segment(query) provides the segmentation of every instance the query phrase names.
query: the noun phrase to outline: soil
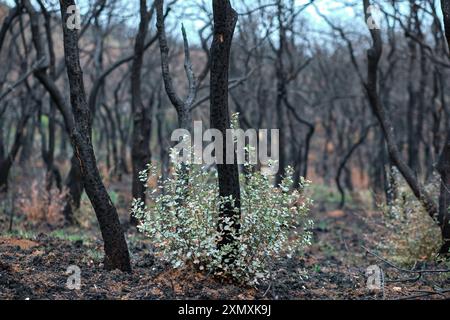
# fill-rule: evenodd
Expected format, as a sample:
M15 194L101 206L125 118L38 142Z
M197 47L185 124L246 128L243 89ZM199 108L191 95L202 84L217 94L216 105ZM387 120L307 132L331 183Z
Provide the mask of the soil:
M408 281L403 280L416 275L402 273L395 269L384 264L376 257L368 253L362 246L370 246L366 238L374 233L366 222L367 212L355 210L337 211L315 211L313 215L316 222L313 245L300 255L280 262L276 268L276 280L253 287L224 283L206 274L197 272L188 268L176 270L153 256L151 244L137 232L129 229L127 233L134 271L130 274L117 271L105 272L101 261L102 243L98 236L95 224L90 230L83 230L83 237L67 237L55 236L47 230L29 239L23 236L3 232L0 238L0 299L220 299L360 299L364 300L383 299L439 299L450 298L450 293L435 294L437 290L450 287L450 278L440 275L425 275L418 280ZM379 265L385 271L385 281L384 290L371 290L367 288L366 269L371 265ZM68 277L67 268L72 265L80 266L81 274L81 290L70 290L67 286ZM426 264L426 268L443 268L438 265ZM72 229L62 230L69 235ZM403 279L399 282L390 282L396 279Z

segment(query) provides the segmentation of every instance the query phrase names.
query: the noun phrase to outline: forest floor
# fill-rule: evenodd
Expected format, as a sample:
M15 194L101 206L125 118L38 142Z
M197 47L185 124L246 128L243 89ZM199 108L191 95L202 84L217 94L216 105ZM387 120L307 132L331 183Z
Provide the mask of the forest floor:
M17 217L12 232L4 229L8 224L8 217L0 214L0 299L279 299L360 299L364 300L381 299L435 299L450 298L450 293L434 294L437 290L450 287L450 277L442 274L425 275L413 281L390 282L396 279L414 278L416 274L400 273L397 269L390 267L368 252L363 247L372 248L377 234L368 220L375 219L378 213L356 208L344 210L327 210L325 205L316 205L312 211L315 224L313 244L300 255L280 262L276 268L277 280L254 287L245 287L221 282L208 275L190 270L175 270L152 255L151 245L142 235L128 228L127 235L133 266L132 274L115 271L109 272L102 269L102 244L95 221L90 223L83 223L77 228L52 229L47 225L29 228L23 218ZM384 290L368 290L366 283L366 269L372 265L378 265L386 272ZM66 285L68 277L66 271L71 264L81 268L81 290L69 290ZM126 210L121 210L121 219L127 220ZM426 268L438 268L442 266L427 263Z

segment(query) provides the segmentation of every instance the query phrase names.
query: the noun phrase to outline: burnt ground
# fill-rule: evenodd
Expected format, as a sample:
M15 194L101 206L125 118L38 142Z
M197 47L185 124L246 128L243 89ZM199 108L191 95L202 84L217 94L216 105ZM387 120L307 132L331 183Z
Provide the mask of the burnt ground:
M316 222L313 245L302 254L291 259L280 262L276 268L277 276L276 280L256 287L247 287L223 283L207 275L189 269L175 270L157 259L151 253L151 247L147 240L135 232L128 231L128 238L134 270L130 275L119 271L107 272L102 269L102 243L96 235L95 226L91 230L69 229L30 233L18 232L8 233L4 232L0 237L0 299L267 299L406 299L410 298L431 299L450 298L450 293L429 295L439 289L450 287L450 279L441 274L430 276L425 275L417 281L403 282L387 282L396 279L411 278L411 274L400 273L394 268L388 267L364 250L361 245L370 246L367 237L373 236L373 231L366 221L367 212L354 210L344 211L318 211L313 215ZM366 288L366 267L377 263L384 268L387 280L384 291L372 291ZM81 290L69 290L66 286L67 277L66 270L69 265L78 265L81 269L82 285ZM427 265L426 268L440 268L436 265Z
M383 299L437 299L450 298L450 292L435 294L437 290L450 288L450 273L424 274L419 280L403 281L412 278L416 278L416 274L401 272L385 264L365 250L362 246L374 251L382 236L376 222L381 213L367 209L367 201L352 200L345 211L336 210L336 196L327 191L321 191L311 197L316 200L311 213L315 223L313 244L297 256L280 262L274 268L276 279L269 283L263 283L256 287L248 287L222 282L205 273L200 273L188 268L177 271L154 256L150 241L131 228L127 228L127 236L134 272L129 274L118 271L109 272L104 270L102 263L103 247L94 213L87 198L83 197L81 209L76 216L79 226L67 228L46 222L37 222L24 215L16 205L13 210L8 210L6 199L0 199L0 286L0 299L243 299L358 299L362 300ZM128 221L129 181L110 182L108 189L123 221ZM372 265L378 265L384 269L386 282L383 290L374 291L367 289L366 268ZM68 278L67 269L71 264L81 268L81 290L68 290L66 283ZM446 266L432 263L421 263L415 269L442 269ZM13 215L12 231L8 231L11 211ZM19 185L25 186L30 179L25 177ZM10 203L20 203L20 197L16 196ZM30 199L30 193L22 192L25 199ZM20 190L12 190L10 194L21 194ZM401 282L390 282L400 278ZM37 193L32 191L31 198Z

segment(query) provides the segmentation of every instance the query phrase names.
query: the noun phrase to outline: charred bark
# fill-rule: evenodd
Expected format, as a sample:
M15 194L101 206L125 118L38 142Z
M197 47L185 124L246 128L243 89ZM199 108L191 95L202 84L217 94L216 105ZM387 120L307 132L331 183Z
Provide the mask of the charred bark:
M27 124L31 116L31 112L26 105L28 103L26 100L24 107L23 115L19 121L16 131L13 143L11 149L5 158L0 158L0 193L8 192L8 180L11 169L19 151L22 146Z
M368 66L367 81L363 83L365 89L368 97L371 108L378 121L384 135L391 161L398 169L408 184L416 198L420 201L427 213L435 220L438 212L436 204L430 194L426 191L424 187L417 179L415 174L411 169L404 161L396 142L393 125L382 104L379 98L378 89L378 67L382 53L382 42L380 29L371 28L370 32L372 39L372 46L368 51ZM363 0L364 6L364 10L366 13L366 19L370 18L368 9L370 4L370 0Z
M61 8L64 42L64 53L70 89L70 98L75 124L71 133L72 143L74 147L75 154L80 163L80 169L87 194L95 210L105 244L105 268L110 269L119 269L123 271L131 271L131 267L128 250L117 212L102 182L96 163L96 159L91 140L91 117L86 97L83 79L83 75L80 64L78 42L78 35L77 30L70 30L67 25L68 13L68 7L75 4L73 0L61 0Z
M146 196L144 183L140 180L139 175L151 161L150 139L151 131L152 119L151 115L152 111L152 100L148 105L144 105L142 100L141 85L141 74L145 49L145 39L147 35L150 21L154 11L154 5L149 11L147 8L146 0L140 0L140 21L138 30L135 41L134 56L131 72L131 93L133 121L132 144L132 151L131 149L133 174L132 181L132 195L134 199L140 199L145 202ZM137 225L138 221L131 215L130 220L131 225Z
M211 127L220 131L224 138L222 154L225 159L227 142L233 144L227 140L226 130L230 128L230 117L228 105L228 90L229 64L230 54L233 36L238 17L237 13L232 7L229 0L213 0L214 29L213 41L211 47L211 64L210 115ZM236 164L225 164L225 160L222 164L217 164L219 185L219 194L222 199L227 199L221 208L220 213L218 227L221 237L218 242L218 247L221 248L226 245L237 246L236 240L231 233L239 233L240 225L241 203L238 166ZM233 222L231 231L224 230L224 221L227 217ZM234 259L234 252L228 257L231 264Z
M96 159L91 139L91 114L86 99L83 75L80 64L78 42L78 30L69 30L67 22L69 16L67 7L75 5L74 0L60 0L61 10L64 46L64 54L69 82L71 109L66 103L55 83L48 77L46 65L35 71L35 75L51 96L63 116L66 127L71 140L75 156L79 162L81 174L86 191L97 217L104 242L105 258L104 263L106 270L119 269L123 271L131 271L131 267L127 245L117 212L102 182L96 163ZM38 58L45 58L45 53L39 28L39 17L29 0L22 0L29 14L33 41Z
M184 44L184 52L185 56L184 67L189 86L188 90L188 94L185 99L181 99L178 95L175 89L170 71L169 62L169 48L165 29L164 16L164 0L156 0L155 4L157 15L157 25L161 59L161 67L165 90L170 101L177 113L179 127L192 132L192 120L191 109L196 99L197 93L197 81L193 71L192 62L191 64L189 45L186 33L184 27L182 27L182 32Z
M437 165L437 169L441 177L441 189L439 199L439 210L438 219L442 232L444 243L440 251L441 254L448 254L450 250L450 128L447 128L447 135L445 143ZM441 5L443 13L444 19L445 34L448 45L450 49L450 0L441 0Z

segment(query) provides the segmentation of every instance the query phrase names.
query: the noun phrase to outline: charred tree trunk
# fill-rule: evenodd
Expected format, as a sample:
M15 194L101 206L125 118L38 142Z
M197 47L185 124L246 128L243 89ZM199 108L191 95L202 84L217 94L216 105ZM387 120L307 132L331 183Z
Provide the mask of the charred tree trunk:
M310 151L311 141L315 132L315 124L306 120L299 115L293 105L288 100L287 96L284 96L283 102L298 122L304 125L308 128L305 140L305 145L303 155L301 161L303 165L302 175L306 180L308 173L308 163L309 155ZM300 172L298 169L298 173L295 174L294 185L295 187L299 186L299 176ZM280 146L282 145L280 142Z
M165 29L164 0L156 0L155 3L157 15L157 25L161 59L161 67L163 80L166 93L170 101L177 113L179 127L192 133L192 118L191 109L196 98L197 92L197 81L193 69L192 63L190 59L190 52L188 40L184 26L182 26L182 32L184 48L184 54L185 58L184 65L185 72L188 82L188 94L185 99L181 99L176 92L171 76L169 64L169 49ZM189 171L186 164L182 164L180 172L180 179L184 180L187 186L189 177ZM183 207L184 196L182 195L178 202L179 207ZM187 191L185 190L181 193L185 194Z
M431 217L435 220L437 213L437 207L432 198L417 179L415 174L411 169L404 161L397 145L392 124L390 118L387 114L379 98L378 91L378 67L382 52L382 42L380 29L371 28L370 31L373 43L372 47L368 50L368 78L364 85L369 101L372 110L378 121L383 133L387 144L388 150L391 160L405 179L415 196L422 204L424 208ZM366 19L370 18L368 10L370 4L369 0L363 0Z
M30 112L26 109L28 108L25 104L23 114L21 118L17 127L15 135L13 144L9 152L5 158L0 158L0 193L8 192L8 180L11 169L13 164L20 149L22 145L27 124L30 118Z
M62 185L61 176L58 170L54 164L55 138L55 110L53 102L50 99L50 108L48 118L48 138L43 126L42 121L42 106L40 106L38 116L37 118L38 128L41 138L41 151L42 157L46 167L46 190L49 191L53 188L53 182L56 181L57 188L61 191L62 189Z
M408 106L406 118L407 146L408 156L407 163L413 172L417 174L418 158L418 154L420 142L416 140L415 132L416 128L415 116L418 111L418 97L419 93L414 84L416 82L415 71L417 63L417 45L415 41L411 39L408 44L408 46L410 53L408 73ZM418 20L418 9L414 1L410 1L410 16L408 22L408 32L413 33L413 29L417 26Z
M347 163L353 154L358 148L358 147L362 145L366 139L373 125L369 125L364 131L361 136L350 148L343 158L338 168L335 180L336 184L341 195L341 199L339 207L341 209L343 209L345 204L345 192L343 186L342 188L341 179L342 172L345 168Z
M74 211L80 208L83 189L81 172L79 164L79 161L74 154L71 158L71 165L66 181L65 185L68 190L68 194L66 195L65 204L63 212L65 218L65 222L70 225L75 224Z
M60 0L62 22L65 62L69 81L71 109L66 103L64 98L54 82L49 77L45 66L38 68L34 73L43 86L48 90L52 98L63 116L65 124L71 140L75 156L79 162L81 175L86 192L92 204L98 220L104 242L105 257L104 264L107 270L118 269L125 271L131 271L131 267L127 245L117 212L102 182L96 163L96 159L91 140L91 116L86 97L82 71L80 64L78 42L79 38L77 29L69 30L68 25L68 7L76 5L73 0ZM29 14L32 36L37 56L46 61L45 51L40 31L39 17L29 0L22 0Z
M45 134L43 128L41 129L42 141L42 153L43 159L46 165L46 190L50 191L53 185L53 181L56 181L57 188L61 191L62 189L62 182L60 173L54 162L55 146L56 115L56 107L53 101L50 99L49 103L48 124L48 142L45 141ZM41 0L38 1L38 2L43 13L44 19L44 26L47 39L47 46L49 54L49 76L55 81L57 77L55 68L56 60L53 43L52 26L52 21L50 13L46 10L45 6ZM39 116L39 127L41 127L40 118Z
M284 101L287 95L286 88L286 78L283 59L286 45L286 33L282 15L283 6L281 0L277 0L277 19L279 31L279 37L278 48L275 49L276 57L275 67L276 81L276 86L277 90L275 106L276 118L277 127L279 131L279 145L284 147L280 146L278 166L279 164L279 170L276 175L275 184L277 187L282 181L286 165L286 150L284 149L286 138Z
M222 154L224 159L226 154L226 145L233 142L227 141L226 134L226 130L230 128L230 116L228 106L228 94L229 60L233 36L238 17L229 0L213 0L214 29L213 34L213 40L211 48L211 65L210 114L211 128L217 129L222 133L224 140ZM218 230L222 236L218 243L218 247L221 248L226 245L236 246L236 240L230 231L224 230L224 218L230 218L233 223L232 226L234 232L238 234L240 227L240 197L239 174L237 164L225 164L225 160L222 164L218 164L219 193L220 197L228 199L221 208L219 217ZM228 257L231 264L234 259L234 252Z
M32 117L28 126L27 130L25 130L25 134L22 139L21 146L21 152L20 152L18 161L21 167L26 167L29 163L29 161L33 152L33 140L36 128L37 122L35 117Z
M95 210L105 244L105 268L110 269L119 269L123 271L131 271L131 267L128 250L117 212L103 184L96 164L96 160L91 139L91 116L87 102L79 57L78 38L77 30L71 30L67 28L68 11L68 7L75 4L73 0L61 0L61 8L64 43L64 53L70 89L70 97L75 123L71 133L72 143L74 147L75 153L80 163L80 168L86 192Z
M166 149L166 147L164 131L166 129L164 125L165 121L165 116L162 101L161 91L159 91L156 106L157 136L159 148L159 155L161 163L161 175L163 182L167 179L169 171L169 154Z
M75 4L73 0L61 0L61 8L64 43L64 53L70 89L70 97L75 123L71 133L72 143L74 147L75 154L80 163L80 168L86 192L95 210L105 244L105 267L108 269L119 269L123 271L131 271L131 267L128 250L117 212L103 184L96 164L96 160L91 139L91 115L88 107L79 57L78 38L77 30L71 30L67 28L68 11L68 7Z
M148 12L147 7L146 0L140 0L140 21L137 35L135 40L134 55L131 72L131 92L133 120L132 145L132 151L131 149L133 174L132 181L132 195L134 199L140 199L145 202L145 188L144 184L139 177L139 173L144 170L151 161L151 153L149 145L150 141L152 119L151 114L152 100L148 106L144 105L141 94L141 75L143 60L145 49L145 39L148 33L149 23L154 11L154 7ZM137 225L138 221L131 215L130 220L131 225Z
M441 227L444 243L440 252L443 254L448 254L450 250L450 210L449 212L450 204L450 128L447 128L447 135L445 143L437 165L437 169L441 177L441 190L439 200L439 209L438 220ZM450 0L441 0L441 4L444 18L445 34L450 49Z
M189 45L184 26L182 27L182 31L184 43L184 52L185 56L184 67L186 75L189 85L187 98L181 99L178 95L174 86L169 65L169 48L166 35L164 19L165 19L164 10L164 0L156 0L155 3L157 15L157 22L158 36L160 48L162 76L163 78L165 90L170 101L177 113L179 127L192 132L192 120L191 109L196 98L197 94L197 81L193 71L192 62L191 64Z
M111 137L110 146L112 150L113 170L115 176L119 175L119 170L120 164L118 150L117 141L118 143L117 131L117 127L116 123L109 106L105 103L101 105L105 111L106 118L110 126Z
M120 140L119 157L119 179L121 179L122 173L127 174L129 173L127 162L127 149L129 132L128 127L124 128L124 125L121 113L120 112L120 100L119 95L122 83L120 82L118 87L114 91L114 109L113 107L115 121L116 122Z
M449 214L450 203L450 140L448 137L439 160L437 168L440 174L441 178L441 187L439 199L439 208L438 221L440 225L442 231L442 235L444 243L440 251L441 254L448 254L450 249L450 212ZM450 130L447 135L450 136Z

